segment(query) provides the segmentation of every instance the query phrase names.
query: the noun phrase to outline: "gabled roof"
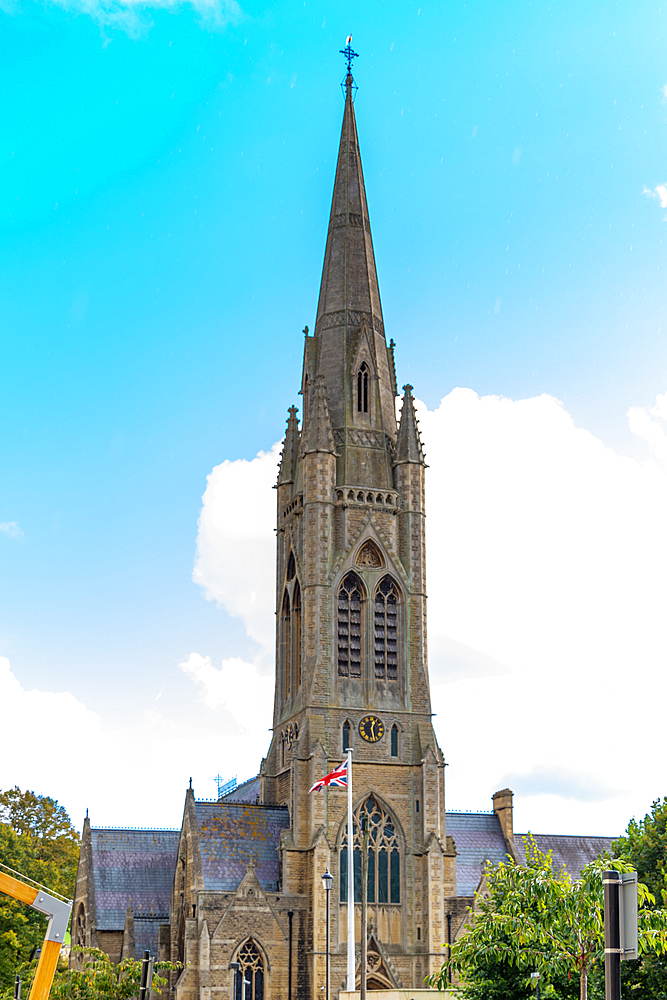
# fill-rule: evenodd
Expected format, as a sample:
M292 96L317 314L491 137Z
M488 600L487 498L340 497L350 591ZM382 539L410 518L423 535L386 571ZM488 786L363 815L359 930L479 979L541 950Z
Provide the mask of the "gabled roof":
M472 896L478 887L486 861L496 864L507 859L507 849L498 816L491 813L466 813L446 812L446 826L447 834L453 836L457 852L456 864L457 882L457 896Z
M578 877L584 866L597 858L605 851L611 852L611 846L614 838L562 835L535 834L531 836L542 853L552 852L554 872L558 872L564 868L573 878ZM516 834L514 843L517 860L520 864L525 864L527 834Z
M131 903L134 913L137 956L147 947L154 955L157 949L158 925L168 919L171 892L176 862L179 834L178 830L139 830L90 828L97 928L101 931L124 929L127 907Z
M289 810L285 807L221 801L219 802L195 802L204 885L206 890L236 890L246 872L248 863L254 862L256 875L264 891L277 891L279 875L278 849L281 831L290 827Z

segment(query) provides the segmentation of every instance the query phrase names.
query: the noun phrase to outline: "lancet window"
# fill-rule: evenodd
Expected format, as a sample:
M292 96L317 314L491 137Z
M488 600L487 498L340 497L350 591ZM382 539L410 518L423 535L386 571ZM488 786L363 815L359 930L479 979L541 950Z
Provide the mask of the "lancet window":
M292 632L291 609L289 595L286 589L284 595L282 609L282 654L283 676L283 695L285 699L290 695L291 666Z
M367 900L373 904L397 904L401 902L400 849L398 836L393 820L384 808L371 795L355 809L353 818L354 838L353 848L354 880L354 902L361 902L362 892L362 876L361 853L363 846L364 824L368 829ZM340 851L340 902L348 902L348 855L347 830L344 831Z
M235 975L235 1000L264 1000L264 964L260 952L251 937L240 948L237 959L240 968Z
M343 725L342 730L342 748L344 752L351 747L351 729L350 724L348 720L346 720Z
M297 692L301 682L301 602L300 587L297 579L294 586L292 606L293 662L294 687Z
M298 691L301 683L302 607L300 587L297 579L292 586L290 600L290 590L287 586L284 593L281 611L281 645L282 689L283 697L286 701L292 692Z
M395 723L391 728L390 748L392 757L398 757L398 740L399 734L398 727Z
M360 367L357 377L357 412L368 413L368 408L369 369L367 365L364 361Z
M397 587L391 578L386 576L380 582L376 591L374 602L374 638L375 660L375 676L380 679L397 680L397 625L399 596Z
M79 946L85 946L86 942L86 918L84 905L80 903L76 919L75 938L75 944Z
M346 575L339 589L338 600L338 675L344 677L361 677L361 629L362 587L359 579L353 571Z

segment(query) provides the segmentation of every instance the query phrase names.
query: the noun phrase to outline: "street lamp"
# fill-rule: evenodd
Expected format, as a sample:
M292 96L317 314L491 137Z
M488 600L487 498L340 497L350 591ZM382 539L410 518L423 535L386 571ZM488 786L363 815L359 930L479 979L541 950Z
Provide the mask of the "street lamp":
M535 983L536 989L536 1000L540 1000L540 988L539 984L540 974L539 972L532 972L530 978L536 981Z
M333 877L328 868L322 876L322 881L326 897L326 968L325 991L325 1000L330 1000L330 892L333 882Z

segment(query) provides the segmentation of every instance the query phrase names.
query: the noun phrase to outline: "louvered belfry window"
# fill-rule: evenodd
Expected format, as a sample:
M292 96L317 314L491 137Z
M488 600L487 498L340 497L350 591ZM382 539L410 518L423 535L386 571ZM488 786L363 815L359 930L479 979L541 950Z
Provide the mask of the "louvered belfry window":
M349 572L341 584L338 596L338 675L345 677L361 677L361 623L362 591L360 582L355 573Z
M396 586L390 577L384 577L377 588L374 604L374 634L375 656L375 678L393 680L397 679L397 630L398 592Z

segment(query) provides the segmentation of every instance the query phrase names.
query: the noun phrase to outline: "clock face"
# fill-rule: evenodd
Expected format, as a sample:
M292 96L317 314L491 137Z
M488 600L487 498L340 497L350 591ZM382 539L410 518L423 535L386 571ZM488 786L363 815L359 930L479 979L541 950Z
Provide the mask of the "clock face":
M289 722L285 730L285 738L289 748L295 741L297 737L296 726Z
M359 722L359 732L362 738L368 742L374 743L380 740L384 734L384 725L380 719L373 715L367 715Z

